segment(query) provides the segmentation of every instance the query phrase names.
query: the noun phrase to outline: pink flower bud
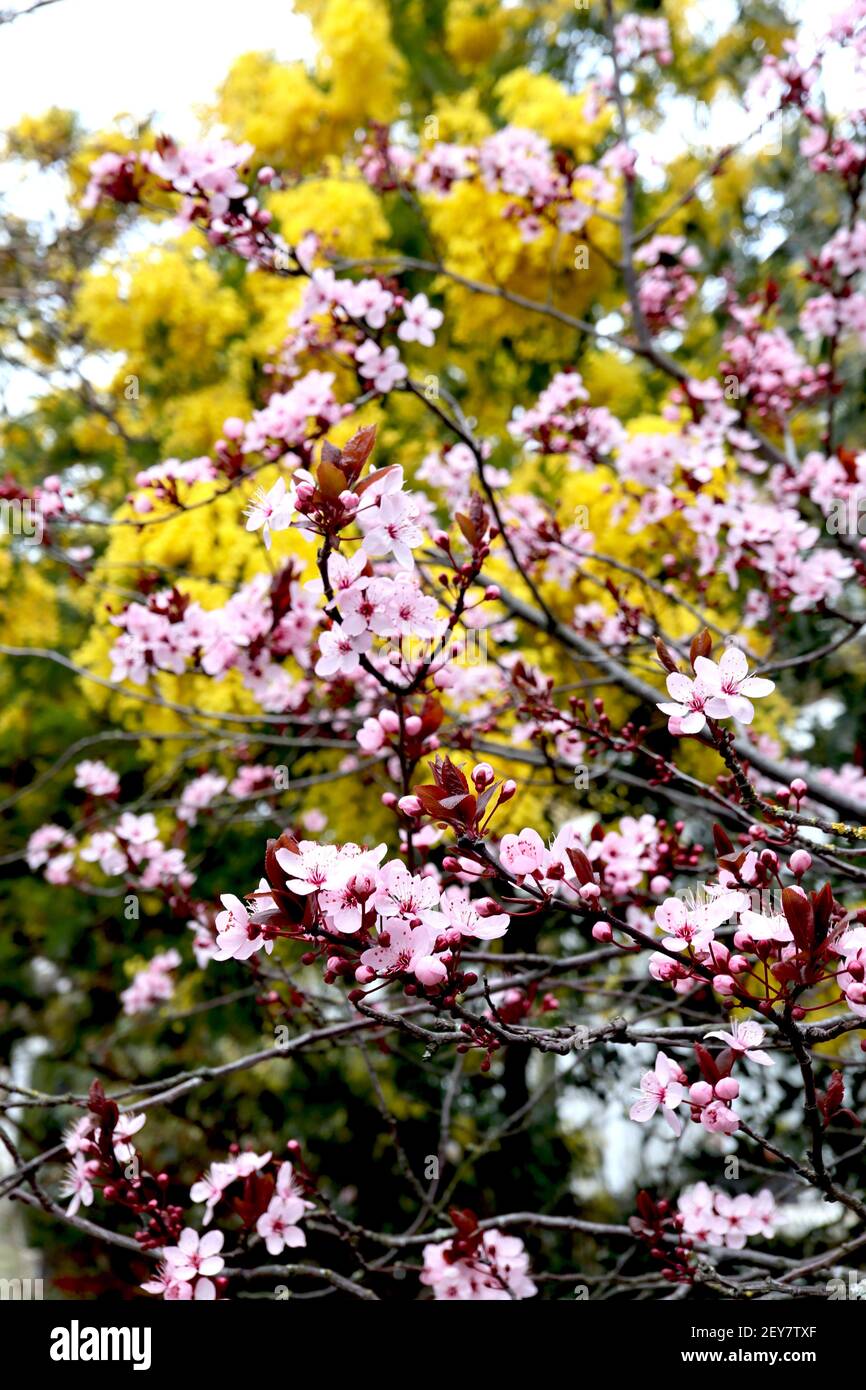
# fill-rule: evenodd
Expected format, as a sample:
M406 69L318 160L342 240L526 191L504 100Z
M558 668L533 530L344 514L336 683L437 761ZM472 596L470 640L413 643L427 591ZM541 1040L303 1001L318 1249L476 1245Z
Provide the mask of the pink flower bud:
M233 440L238 440L243 436L245 427L244 421L238 417L229 417L223 424L222 431L226 439Z
M701 1081L692 1085L689 1090L689 1096L692 1103L698 1106L703 1106L711 1103L713 1096L713 1088L707 1081Z
M807 783L801 778L794 778L790 784L790 790L796 797L801 798L807 793L808 789Z
M516 794L517 788L516 782L511 779L507 779L502 785L500 792L500 804L510 800Z
M613 937L613 933L611 925L605 921L597 921L592 928L592 935L594 940L603 943L608 943L612 941Z
M498 586L494 585L488 585L484 592L484 598L491 601L499 598L501 592Z
M258 183L265 185L269 185L273 180L275 176L275 170L270 166L265 166L258 172Z
M735 982L729 975L718 975L714 981L714 987L717 992L723 995L732 995L736 987Z
M405 731L411 737L417 737L421 732L423 728L423 721L416 715L411 715L405 721Z
M748 961L746 957L742 955L736 954L731 956L728 962L728 970L733 975L741 973L748 969Z
M797 849L791 855L789 861L789 866L792 872L798 877L802 876L810 869L812 862L812 857L808 852L802 849Z
M368 966L361 965L355 970L355 978L358 983L362 985L369 983L376 978L375 971Z
M655 895L662 895L668 892L671 885L671 880L663 875L656 875L651 879L649 887L651 892Z
M727 1102L736 1099L739 1094L740 1088L739 1083L732 1076L728 1076L721 1079L715 1086L715 1095L720 1099Z
M422 810L422 805L419 799L413 795L408 795L400 798L397 804L403 814L412 817L418 816Z
M478 791L482 791L495 781L495 772L489 763L483 762L476 765L472 770L471 777L473 783Z
M416 977L420 983L426 986L431 986L443 982L447 977L447 967L440 956L429 955L420 958L415 962L414 971Z
M588 883L580 886L578 890L578 896L584 901L590 902L598 899L601 894L601 888L595 883Z

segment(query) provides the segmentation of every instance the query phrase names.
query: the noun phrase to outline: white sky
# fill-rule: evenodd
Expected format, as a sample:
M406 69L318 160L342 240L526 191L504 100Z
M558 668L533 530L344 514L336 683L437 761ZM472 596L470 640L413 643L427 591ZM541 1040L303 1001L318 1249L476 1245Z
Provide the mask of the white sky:
M128 112L140 117L154 110L165 128L186 139L197 131L193 107L210 100L234 59L244 51L273 50L281 60L308 59L313 51L309 21L293 13L291 0L63 0L0 27L0 129L52 105L76 110L90 129L107 124L117 114ZM2 0L2 9L25 10L31 0Z

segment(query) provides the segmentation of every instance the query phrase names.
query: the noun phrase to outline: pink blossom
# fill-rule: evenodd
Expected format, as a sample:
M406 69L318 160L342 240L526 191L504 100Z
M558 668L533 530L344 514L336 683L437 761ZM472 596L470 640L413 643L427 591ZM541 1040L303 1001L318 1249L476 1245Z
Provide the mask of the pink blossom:
M422 346L433 347L435 339L435 332L441 325L444 317L441 310L431 307L425 294L418 294L403 306L404 319L397 331L399 339L407 342L418 341Z
M762 1050L760 1046L764 1039L765 1033L761 1025L755 1021L748 1020L743 1022L733 1022L732 1032L718 1031L708 1032L705 1036L719 1039L725 1043L727 1047L747 1060L753 1061L762 1066L771 1066L774 1062L767 1052Z
M94 760L85 760L75 766L75 786L88 791L91 795L103 797L115 795L119 788L120 783L118 775L103 762Z
M693 680L678 672L673 672L668 675L666 683L669 694L673 697L673 702L659 702L657 707L663 713L669 716L669 728L672 733L681 734L697 734L704 728L706 721L706 708L711 692L700 680Z
M353 635L336 625L333 629L321 633L318 640L320 656L315 666L315 674L328 680L339 676L347 678L356 677L360 668L360 656L369 651L372 645L372 636L367 632L361 632Z
M175 1280L186 1282L200 1275L208 1277L219 1274L224 1266L224 1260L220 1254L225 1239L221 1231L211 1231L202 1236L192 1228L187 1227L181 1232L177 1246L165 1247L163 1253L166 1264Z
M224 910L217 914L215 921L216 935L216 948L213 958L219 962L230 959L246 960L263 947L268 955L273 951L274 941L263 935L245 905L234 894L221 894L221 900Z
M427 1244L423 1249L424 1268L420 1277L422 1284L433 1289L434 1300L481 1301L508 1301L532 1297L538 1290L530 1276L528 1258L523 1243L518 1237L506 1235L495 1229L484 1232L478 1252L473 1258L449 1259L447 1246L442 1244Z
M676 1136L682 1132L682 1122L674 1112L684 1099L683 1074L681 1068L664 1053L660 1051L657 1056L654 1069L644 1074L640 1083L642 1095L630 1110L630 1118L640 1123L648 1122L660 1106L665 1119Z
M506 834L502 839L500 846L500 858L503 865L510 873L519 877L545 870L549 862L550 855L538 832L527 826L517 834Z
M270 1255L277 1256L281 1254L284 1248L299 1248L306 1245L306 1236L296 1223L303 1212L304 1204L297 1198L284 1198L276 1194L271 1200L266 1211L258 1218L256 1226L257 1233L265 1240L266 1247Z
M370 339L366 339L355 353L355 359L361 376L372 383L376 390L384 394L389 392L408 375L407 369L400 359L397 347L391 346L381 349Z
M363 548L366 555L373 558L393 553L395 560L408 570L414 566L413 548L421 544L424 535L417 524L418 511L411 498L400 492L390 492L381 498L376 507L364 515L365 530Z
M279 477L269 490L258 489L248 507L246 531L262 530L265 547L270 549L272 532L286 529L290 524L294 509L293 500L287 495L285 479Z
M706 704L706 711L709 716L715 718L733 717L743 723L751 723L754 717L754 709L750 699L765 697L775 689L774 682L764 678L748 677L748 662L742 651L735 647L728 647L718 664L705 657L698 656L695 661L696 675L709 694Z
M722 1100L714 1100L702 1109L700 1115L700 1123L709 1133L720 1133L728 1135L735 1133L739 1129L740 1123L739 1117Z
M67 1166L66 1175L60 1187L61 1195L71 1197L67 1210L67 1215L74 1216L81 1206L91 1206L94 1199L93 1178L99 1171L99 1160L86 1159L83 1153L77 1152L72 1155L72 1162Z

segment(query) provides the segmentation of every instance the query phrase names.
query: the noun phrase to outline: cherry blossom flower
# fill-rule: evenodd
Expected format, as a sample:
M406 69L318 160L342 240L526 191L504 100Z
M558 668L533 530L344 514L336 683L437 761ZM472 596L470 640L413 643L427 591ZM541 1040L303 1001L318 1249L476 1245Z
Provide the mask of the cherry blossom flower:
M287 494L285 480L280 476L269 490L258 489L248 507L246 530L251 531L261 529L266 548L271 549L272 532L286 529L290 523L294 508L293 499Z
M370 651L372 644L372 636L368 631L352 634L339 625L331 630L321 633L318 640L320 655L315 667L315 674L327 680L339 676L349 679L356 677L360 669L360 656Z
M659 1051L653 1070L644 1074L640 1081L641 1097L631 1106L630 1118L640 1123L648 1122L659 1107L674 1134L678 1137L682 1131L682 1123L679 1117L674 1113L685 1097L682 1069L664 1053Z
M225 1262L220 1253L225 1238L221 1231L211 1231L202 1236L193 1228L187 1227L181 1232L177 1245L163 1248L163 1257L173 1279L182 1282L190 1281L200 1275L208 1277L220 1274Z
M712 1246L743 1249L748 1237L758 1235L769 1236L773 1234L777 1215L776 1203L770 1191L765 1188L755 1195L743 1193L733 1196L700 1182L681 1192L677 1207L683 1220L683 1232Z
M730 919L735 913L743 908L748 900L745 894L736 892L722 894L706 903L689 906L679 898L669 897L655 909L655 921L667 934L663 939L663 944L668 950L685 951L691 946L696 952L704 951L712 940L716 928Z
M743 1022L734 1022L730 1033L722 1030L708 1032L705 1036L719 1039L731 1050L745 1059L753 1061L762 1066L773 1066L773 1060L767 1052L762 1050L760 1046L764 1039L765 1032L761 1025L755 1021L748 1020Z
M181 958L177 950L171 949L153 957L146 967L135 975L131 984L120 996L125 1014L132 1015L147 1011L155 1005L166 1001L172 997L175 988L171 972L181 963Z
M669 693L674 699L670 702L660 702L657 706L660 711L669 716L669 728L671 733L680 734L698 734L706 724L706 707L711 693L708 687L700 680L693 680L678 672L671 672L667 677L666 685Z
M506 1235L496 1229L483 1232L478 1252L472 1257L455 1259L446 1244L428 1244L423 1249L424 1267L421 1276L421 1283L433 1289L434 1299L438 1301L450 1300L507 1301L532 1297L538 1291L529 1274L529 1260L520 1237Z
M735 717L741 723L751 723L754 717L754 707L750 700L768 696L775 688L775 683L764 678L748 677L748 662L743 652L737 647L728 647L718 664L705 657L698 656L695 661L696 676L710 695L705 704L708 716L715 718Z
M444 979L447 975L447 969L442 962L434 964L437 959L432 950L438 933L436 929L422 922L414 927L402 919L396 919L388 922L384 937L388 944L375 944L362 953L360 958L361 966L373 971L380 976L389 976L401 973L414 973L420 980L419 969L424 977L423 983L436 983L436 976Z
M404 319L397 330L398 336L401 340L408 342L416 341L424 347L433 347L435 340L435 332L442 324L444 316L441 310L430 306L426 295L419 293L403 307Z
M67 1215L74 1216L81 1206L91 1206L94 1199L93 1178L99 1171L100 1164L97 1160L87 1159L82 1152L75 1152L72 1157L72 1162L67 1166L66 1175L60 1187L60 1192L62 1196L71 1198L67 1210Z
M391 346L381 350L372 339L366 339L354 354L360 375L365 379L370 381L377 391L386 394L394 389L396 385L407 377L408 373L406 366L400 359L397 347Z
M273 1256L279 1256L285 1248L298 1248L306 1245L306 1236L296 1223L303 1212L304 1204L299 1198L284 1198L276 1194L271 1200L266 1211L256 1221L256 1231L264 1239L268 1252Z
M422 543L423 534L417 523L418 511L410 497L400 492L391 492L382 497L375 509L365 515L364 520L368 528L363 539L363 551L371 558L380 557L393 553L395 560L406 569L412 569L415 563L412 549Z
M505 935L511 921L507 913L498 913L482 916L472 902L466 900L449 906L445 914L449 926L459 929L463 936L486 940L498 939Z
M500 846L500 858L503 865L509 872L519 877L545 870L550 862L550 854L537 831L527 826L517 834L506 834L502 839Z
M337 847L309 841L301 841L296 852L282 847L276 854L277 862L287 875L287 888L294 893L304 895L316 892L330 885L338 856Z
M121 784L118 775L103 762L95 760L85 760L75 766L75 786L88 791L91 795L101 797L112 796L116 794Z
M739 1129L740 1123L739 1118L732 1109L721 1100L715 1099L701 1109L700 1114L700 1123L709 1133L720 1133L728 1135L735 1133Z
M216 934L216 949L213 957L217 962L231 959L246 960L263 947L268 955L273 951L274 941L263 936L247 908L234 894L221 894L221 900L224 909L215 919Z
M766 916L750 909L741 912L739 919L741 929L754 942L765 942L791 943L793 938L790 927L785 916L781 914Z

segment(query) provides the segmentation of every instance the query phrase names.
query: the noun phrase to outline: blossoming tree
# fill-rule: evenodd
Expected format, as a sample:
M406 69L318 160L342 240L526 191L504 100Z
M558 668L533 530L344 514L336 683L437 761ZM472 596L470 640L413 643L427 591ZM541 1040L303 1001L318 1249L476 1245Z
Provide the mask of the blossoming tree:
M322 71L242 59L221 93L221 130L187 146L147 129L68 150L78 220L65 235L87 249L62 308L45 308L48 366L76 373L78 451L33 474L32 442L72 440L67 382L27 418L7 422L6 509L34 522L15 542L11 576L57 603L56 644L36 621L2 648L11 669L61 671L77 732L13 757L4 813L39 811L5 861L71 931L39 938L43 990L23 990L22 1018L52 1047L39 1085L4 1079L5 1195L33 1209L79 1271L68 1284L206 1301L305 1284L361 1300L664 1297L822 1296L866 1243L861 1167L866 968L863 848L866 783L854 726L862 701L863 562L858 358L866 332L866 111L839 99L829 72L856 90L866 63L866 7L858 0L811 32L742 33L721 107L747 119L739 143L665 159L666 126L683 100L715 94L694 63L687 11L490 7L480 31L464 5L448 5L446 29L463 88L422 97L384 5L321 5ZM89 382L87 352L124 357L109 391ZM174 228L125 261L121 231ZM617 1173L592 1147L629 1123ZM344 20L354 8L370 32L347 45ZM355 106L366 69L376 104Z

